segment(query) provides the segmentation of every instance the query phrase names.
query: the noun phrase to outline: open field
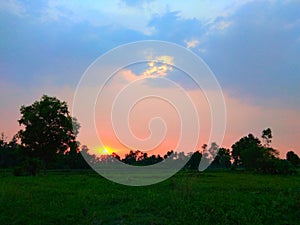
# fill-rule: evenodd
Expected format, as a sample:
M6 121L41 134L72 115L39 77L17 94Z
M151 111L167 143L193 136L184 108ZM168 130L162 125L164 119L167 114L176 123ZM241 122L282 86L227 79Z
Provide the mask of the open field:
M13 177L10 172L0 172L0 225L26 224L31 225L44 224L125 224L297 224L300 220L300 175L290 176L276 176L253 174L242 172L210 171L202 173L192 173L182 172L159 184L143 187L129 187L110 182L92 171L70 172L50 172L46 175L40 175L36 177Z

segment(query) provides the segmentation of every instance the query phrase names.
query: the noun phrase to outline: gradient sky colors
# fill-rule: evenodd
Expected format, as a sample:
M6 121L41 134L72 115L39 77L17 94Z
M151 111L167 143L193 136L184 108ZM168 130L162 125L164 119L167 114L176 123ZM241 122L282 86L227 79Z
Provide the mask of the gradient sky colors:
M257 0L199 1L177 1L139 0L123 1L119 0L105 1L32 1L2 0L0 4L0 106L1 117L0 130L10 137L18 131L19 106L30 104L44 94L53 95L68 102L72 107L72 100L77 83L88 66L98 57L113 48L129 42L152 39L172 42L188 48L203 59L215 74L223 90L227 107L228 123L223 146L230 147L237 139L251 132L260 137L262 130L269 127L273 130L273 146L280 150L282 158L289 149L300 155L300 62L300 1L284 0L271 0L261 1ZM205 101L200 91L195 90L186 80L177 75L175 70L158 64L156 70L160 70L162 76L173 74L174 80L185 87L196 103L196 107L204 115L210 115L200 103ZM124 80L134 79L143 70L145 76L151 75L153 67L141 67L137 66L122 70ZM79 138L82 144L94 145L93 140L89 140L90 127L82 127ZM147 136L147 129L137 126L132 129L142 137ZM117 142L111 139L111 132L106 132L107 142L113 148L118 148ZM169 122L176 124L176 115L170 112ZM156 113L154 106L149 108L147 118ZM171 88L157 87L160 92L171 92ZM203 131L209 131L209 123L203 122ZM165 142L165 148L172 148L173 142ZM205 140L205 133L199 143L199 149ZM142 125L148 119L139 118ZM173 58L163 58L171 63ZM137 112L142 110L136 107Z

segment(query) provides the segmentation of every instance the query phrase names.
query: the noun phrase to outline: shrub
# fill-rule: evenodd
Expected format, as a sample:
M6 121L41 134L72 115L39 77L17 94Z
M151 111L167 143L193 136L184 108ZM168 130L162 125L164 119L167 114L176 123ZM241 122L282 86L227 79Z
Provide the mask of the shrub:
M36 176L37 174L40 170L42 166L41 166L42 164L40 160L36 158L26 158L21 164L21 165L15 167L13 171L13 174L16 176L24 176L29 175Z
M258 171L265 173L274 174L280 174L289 175L297 173L295 167L288 161L283 159L275 158L276 157L269 159L261 161L260 160L260 165Z

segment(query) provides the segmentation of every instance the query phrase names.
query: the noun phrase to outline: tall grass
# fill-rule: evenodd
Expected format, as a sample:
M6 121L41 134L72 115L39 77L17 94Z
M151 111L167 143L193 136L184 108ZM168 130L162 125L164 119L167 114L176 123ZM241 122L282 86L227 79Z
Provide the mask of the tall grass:
M244 172L235 172L213 171L201 173L192 173L182 172L163 182L155 185L143 187L130 187L117 184L109 181L92 172L83 171L77 172L51 172L46 175L40 175L36 177L15 177L6 171L0 174L0 225L27 224L31 225L44 224L71 224L158 224L297 224L300 220L300 174L293 176L278 176L251 174Z

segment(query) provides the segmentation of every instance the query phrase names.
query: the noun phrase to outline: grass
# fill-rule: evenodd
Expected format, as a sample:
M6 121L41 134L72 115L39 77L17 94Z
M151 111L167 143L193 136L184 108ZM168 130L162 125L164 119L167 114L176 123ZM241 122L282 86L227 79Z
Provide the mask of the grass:
M297 224L300 220L300 174L293 176L277 176L253 174L242 172L210 171L202 173L192 173L182 172L163 182L155 185L142 187L132 187L120 185L109 181L90 171L83 171L79 172L51 172L46 175L40 175L36 177L15 177L6 172L0 173L0 225L26 224L31 225L44 224L81 224L168 224Z

